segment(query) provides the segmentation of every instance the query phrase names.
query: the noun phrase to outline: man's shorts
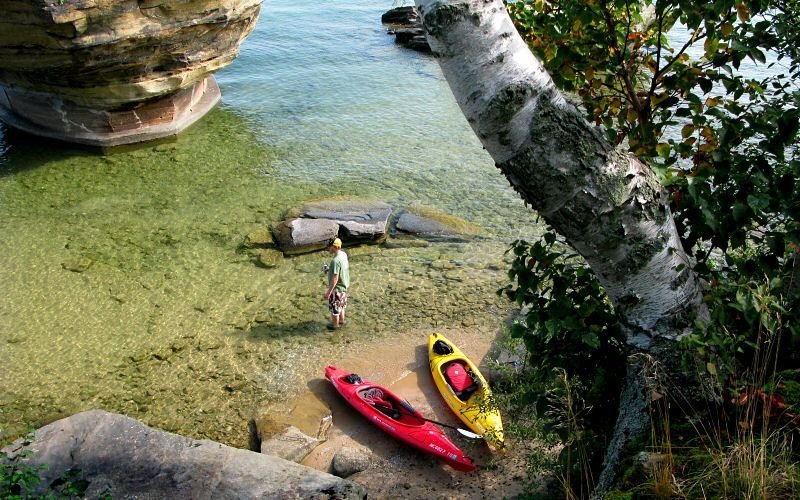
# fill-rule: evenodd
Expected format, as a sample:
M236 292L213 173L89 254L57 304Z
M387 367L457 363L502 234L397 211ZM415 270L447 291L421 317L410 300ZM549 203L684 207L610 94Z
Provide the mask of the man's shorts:
M338 315L344 312L346 308L347 304L347 293L340 291L334 291L330 296L328 302L329 310L332 315Z

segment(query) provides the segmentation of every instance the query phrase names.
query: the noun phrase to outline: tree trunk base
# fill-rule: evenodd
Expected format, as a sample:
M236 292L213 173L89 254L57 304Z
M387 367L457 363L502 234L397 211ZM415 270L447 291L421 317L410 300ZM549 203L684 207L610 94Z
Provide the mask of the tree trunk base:
M621 394L617 419L611 441L607 449L602 471L591 497L593 499L602 499L615 480L622 450L634 439L640 436L650 422L648 409L657 381L656 364L650 356L638 353L628 357L626 371L626 375Z

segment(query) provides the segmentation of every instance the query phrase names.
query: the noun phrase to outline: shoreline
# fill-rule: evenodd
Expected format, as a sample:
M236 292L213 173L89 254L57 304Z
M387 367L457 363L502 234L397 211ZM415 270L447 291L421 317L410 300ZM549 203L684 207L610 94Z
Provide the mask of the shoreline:
M299 463L320 471L332 473L332 462L337 450L346 447L358 449L371 456L369 468L345 478L367 488L370 494L380 498L442 498L477 499L495 496L512 497L524 494L527 490L526 456L533 446L529 443L515 442L512 436L508 438L508 448L504 453L492 452L484 441L464 438L452 429L443 429L447 435L475 461L478 468L470 473L458 472L426 454L397 441L373 425L345 402L324 378L308 381L309 391L292 401L292 410L282 418L309 435L315 435L319 426L318 414L328 408L334 417L326 439ZM453 426L464 426L447 406L436 388L428 368L427 339L433 330L404 336L380 346L380 357L350 351L337 365L359 374L362 378L386 386L404 398L426 417ZM494 353L499 335L490 336L465 329L437 329L453 341L484 370L488 356ZM410 336L421 340L412 349L402 339Z

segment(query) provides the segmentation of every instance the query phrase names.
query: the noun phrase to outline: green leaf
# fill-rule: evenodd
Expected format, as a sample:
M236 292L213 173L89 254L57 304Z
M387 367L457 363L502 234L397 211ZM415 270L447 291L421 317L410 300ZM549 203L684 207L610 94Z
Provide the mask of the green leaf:
M710 79L706 78L700 78L697 82L700 87L703 91L703 92L707 94L708 93L713 89L713 83Z
M747 204L755 211L762 211L766 210L769 206L769 199L761 194L752 194L747 196Z
M734 204L732 210L732 214L734 218L738 223L744 220L749 211L749 207L745 203L738 202Z
M584 344L594 349L600 348L600 342L599 338L595 333L591 332L587 332L582 335L581 339Z
M524 325L516 321L511 327L510 333L513 338L522 338L528 330Z
M750 58L759 63L764 64L766 63L766 58L764 54L761 50L755 48L751 50L750 49L749 54Z
M656 147L656 151L659 156L663 158L668 158L672 149L669 143L659 143Z

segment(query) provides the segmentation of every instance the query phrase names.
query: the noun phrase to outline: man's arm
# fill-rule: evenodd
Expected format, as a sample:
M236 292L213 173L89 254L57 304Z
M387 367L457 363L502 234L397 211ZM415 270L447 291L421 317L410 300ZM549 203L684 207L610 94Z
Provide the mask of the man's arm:
M334 274L332 278L329 286L326 292L325 297L326 300L329 299L332 293L338 282L339 275L338 274Z

